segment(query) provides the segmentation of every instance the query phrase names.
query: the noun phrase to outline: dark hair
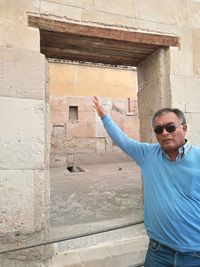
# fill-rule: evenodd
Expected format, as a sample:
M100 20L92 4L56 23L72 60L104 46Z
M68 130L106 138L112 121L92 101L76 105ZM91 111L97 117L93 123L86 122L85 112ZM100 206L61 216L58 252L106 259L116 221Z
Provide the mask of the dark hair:
M170 108L166 107L168 108L164 108L157 111L153 116L152 120L152 124L153 124L156 118L163 115L164 113L168 113L171 112L175 113L180 120L181 125L182 124L186 124L186 120L185 116L183 112L177 108Z

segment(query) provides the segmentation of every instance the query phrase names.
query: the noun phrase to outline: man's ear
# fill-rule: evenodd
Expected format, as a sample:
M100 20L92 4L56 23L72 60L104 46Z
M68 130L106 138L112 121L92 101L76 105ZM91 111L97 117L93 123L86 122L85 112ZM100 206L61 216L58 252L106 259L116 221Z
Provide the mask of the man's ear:
M183 127L184 132L187 132L187 124L184 124Z

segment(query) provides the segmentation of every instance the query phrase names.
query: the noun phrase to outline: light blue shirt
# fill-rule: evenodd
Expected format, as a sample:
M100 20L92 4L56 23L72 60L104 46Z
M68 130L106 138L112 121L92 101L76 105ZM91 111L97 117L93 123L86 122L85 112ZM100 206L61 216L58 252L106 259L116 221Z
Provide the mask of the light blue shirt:
M188 154L190 149L191 149L192 145L186 140L188 139L185 139L185 144L178 149L178 153L179 152L177 156L176 161L179 160L181 160L184 156ZM170 160L171 160L167 153L162 149L163 153L163 155L169 159Z
M112 139L121 149L137 162L141 169L144 185L144 223L149 237L173 249L181 252L200 251L200 148L186 143L181 149L182 156L176 161L171 161L163 156L163 150L159 144L152 144L139 142L127 136L113 121L109 115L105 115L102 119L105 128Z

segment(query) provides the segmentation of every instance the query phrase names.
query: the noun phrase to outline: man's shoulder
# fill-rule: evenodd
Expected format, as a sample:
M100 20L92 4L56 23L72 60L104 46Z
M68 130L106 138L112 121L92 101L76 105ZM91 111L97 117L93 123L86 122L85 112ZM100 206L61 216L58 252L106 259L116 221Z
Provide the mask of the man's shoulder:
M200 153L200 146L195 145L191 145L191 150L195 152Z

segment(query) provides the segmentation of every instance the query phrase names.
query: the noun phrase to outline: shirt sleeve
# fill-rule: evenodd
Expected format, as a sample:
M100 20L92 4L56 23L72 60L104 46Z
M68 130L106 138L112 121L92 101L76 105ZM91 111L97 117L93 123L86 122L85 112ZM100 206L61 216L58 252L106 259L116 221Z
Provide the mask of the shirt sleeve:
M145 143L140 142L134 139L127 136L116 124L108 114L107 114L102 117L102 120L103 124L108 134L116 145L122 149L125 153L135 160L137 164L141 166L144 162L145 161L147 156L150 149L151 144Z

